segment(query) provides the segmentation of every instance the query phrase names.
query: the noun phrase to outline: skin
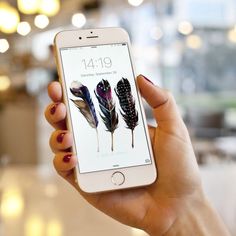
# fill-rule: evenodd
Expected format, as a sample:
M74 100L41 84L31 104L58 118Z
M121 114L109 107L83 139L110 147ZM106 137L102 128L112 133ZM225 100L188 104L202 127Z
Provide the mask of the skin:
M229 235L225 227L215 211L210 205L203 192L198 167L188 132L179 113L173 96L168 92L154 85L141 75L137 77L137 83L142 96L152 108L154 116L158 124L158 127L149 127L149 131L156 163L158 168L158 180L150 186L134 189L123 190L111 192L94 194L87 194L81 191L75 182L73 174L73 169L77 162L74 154L69 152L73 142L72 135L66 128L65 117L66 119L66 108L62 101L62 90L60 84L56 82L51 83L48 88L48 92L53 102L46 108L45 115L48 122L56 129L52 134L50 140L50 146L55 155L53 162L57 173L77 189L80 194L91 204L95 207L111 217L127 225L142 229L151 235ZM62 143L58 143L57 137L61 132L66 132ZM67 163L63 162L63 157L68 154L72 154L71 160ZM49 110L57 103L56 112L52 115Z

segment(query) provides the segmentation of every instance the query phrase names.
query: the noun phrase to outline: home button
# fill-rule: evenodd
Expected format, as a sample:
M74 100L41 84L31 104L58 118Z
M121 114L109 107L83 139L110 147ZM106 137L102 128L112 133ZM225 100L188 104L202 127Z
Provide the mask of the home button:
M123 173L119 172L114 172L111 177L112 182L113 184L118 186L123 184L125 180L125 177Z

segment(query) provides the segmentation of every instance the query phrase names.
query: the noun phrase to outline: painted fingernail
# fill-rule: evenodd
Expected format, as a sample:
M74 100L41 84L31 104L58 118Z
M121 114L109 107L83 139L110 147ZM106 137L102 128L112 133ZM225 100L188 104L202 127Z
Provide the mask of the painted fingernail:
M56 110L56 109L59 104L54 104L50 109L50 114L53 115L55 114Z
M60 133L57 137L57 141L58 143L62 143L63 141L64 135L65 137L66 132L62 132L64 133Z
M66 155L63 157L63 162L68 163L70 162L72 155L70 154Z
M142 77L146 80L152 84L155 84L153 82L143 75L141 74Z

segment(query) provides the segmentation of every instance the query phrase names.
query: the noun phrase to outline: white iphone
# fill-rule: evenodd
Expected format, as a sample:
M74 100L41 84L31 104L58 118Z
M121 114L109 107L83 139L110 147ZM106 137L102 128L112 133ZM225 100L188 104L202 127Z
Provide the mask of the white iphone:
M64 31L57 34L55 38L55 47L57 63L60 79L62 85L64 101L67 108L67 121L68 129L72 132L74 141L73 152L76 153L78 161L75 172L77 181L81 189L85 192L91 193L129 188L150 185L156 180L157 174L144 111L138 89L136 83L134 69L131 57L131 53L129 37L126 31L120 28L102 28L100 29L91 29L71 31Z

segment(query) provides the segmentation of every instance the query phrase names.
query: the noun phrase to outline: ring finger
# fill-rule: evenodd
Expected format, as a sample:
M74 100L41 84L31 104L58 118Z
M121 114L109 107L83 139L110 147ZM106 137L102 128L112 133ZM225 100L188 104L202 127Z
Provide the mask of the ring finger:
M71 148L73 143L73 139L71 133L66 130L57 130L53 132L50 138L50 139L49 143L51 148L54 153L56 153L60 151L67 150Z

